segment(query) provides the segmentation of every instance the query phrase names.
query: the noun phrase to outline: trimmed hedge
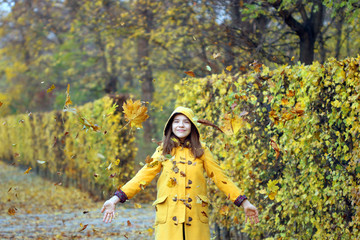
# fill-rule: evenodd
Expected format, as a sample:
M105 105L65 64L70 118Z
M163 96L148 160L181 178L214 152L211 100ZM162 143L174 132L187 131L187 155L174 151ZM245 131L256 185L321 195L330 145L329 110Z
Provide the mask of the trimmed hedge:
M74 185L93 194L95 198L107 198L119 184L125 183L133 174L134 160L137 150L134 136L130 134L127 128L121 129L126 123L122 116L119 107L114 111L109 113L114 103L121 107L126 98L125 96L113 97L108 96L76 108L85 118L100 126L101 130L97 132L91 129L84 129L76 114L69 112L55 111L43 113L24 114L8 116L0 119L0 137L1 141L0 150L0 159L26 168L30 167L39 174L65 186Z
M244 75L219 74L200 79L192 78L185 79L175 87L178 94L177 105L183 105L193 108L199 119L206 119L220 126L231 123L234 133L226 135L210 127L201 126L204 140L210 145L215 155L219 157L222 166L250 199L259 208L261 223L252 228L248 224L243 228L238 222L244 220L243 210L235 210L231 203L229 214L223 206L230 203L214 186L210 195L213 205L213 219L234 236L241 231L247 232L254 239L354 239L359 236L360 213L359 116L359 103L360 95L359 69L360 57L338 61L333 58L322 64L316 62L307 66L300 64L292 66L284 65L272 70L258 63L254 63L254 71Z

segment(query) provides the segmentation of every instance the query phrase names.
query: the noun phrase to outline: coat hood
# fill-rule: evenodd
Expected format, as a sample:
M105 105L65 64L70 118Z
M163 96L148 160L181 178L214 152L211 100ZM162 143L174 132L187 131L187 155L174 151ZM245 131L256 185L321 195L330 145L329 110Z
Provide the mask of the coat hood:
M165 126L163 133L164 137L166 132L166 130L170 127L170 121L174 115L179 113L185 115L192 123L195 127L200 137L200 132L197 126L197 121L196 123L197 118L196 118L194 113L190 108L179 106L181 107L177 107L172 113L166 123Z

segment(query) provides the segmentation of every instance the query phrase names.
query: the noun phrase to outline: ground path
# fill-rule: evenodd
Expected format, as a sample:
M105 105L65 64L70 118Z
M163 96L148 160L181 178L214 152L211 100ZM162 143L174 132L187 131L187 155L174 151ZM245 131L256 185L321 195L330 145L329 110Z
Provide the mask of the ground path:
M116 219L110 224L106 224L102 222L102 215L100 211L103 202L96 203L90 199L88 194L80 191L74 188L66 188L45 180L30 171L27 175L22 170L0 161L0 239L153 239L153 226L155 213L153 208L148 204L144 205L140 208L134 208L134 203L130 202L117 207L116 214ZM14 215L9 214L15 211ZM86 224L86 229L82 230Z

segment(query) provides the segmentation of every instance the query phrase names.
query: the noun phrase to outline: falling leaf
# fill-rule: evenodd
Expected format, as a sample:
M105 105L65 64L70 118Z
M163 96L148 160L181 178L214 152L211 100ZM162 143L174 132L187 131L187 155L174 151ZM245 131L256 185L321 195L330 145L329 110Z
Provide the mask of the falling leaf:
M20 156L20 154L18 153L14 153L14 156L15 158Z
M54 147L57 143L57 137L55 135L54 140L52 147Z
M149 117L146 112L147 112L147 107L141 105L140 99L134 102L130 99L123 104L123 111L125 115L125 120L129 122L131 127L132 127L142 128L142 123Z
M176 143L179 144L179 142L177 138L173 137L172 136L171 140Z
M152 228L148 228L147 231L148 231L148 235L151 236L153 235L154 231L154 229Z
M228 67L227 65L226 70L230 72L232 70L233 66L231 65L229 66Z
M8 191L9 193L12 189L12 188L11 186Z
M249 112L245 111L243 111L238 115L241 117L248 115Z
M84 225L81 223L80 222L80 226L82 229L78 231L80 232L86 229L88 225L89 224Z
M210 178L214 177L214 173L212 171L209 176Z
M38 160L36 161L40 164L43 164L47 162L45 161Z
M291 60L292 62L295 58L296 57L292 56Z
M177 181L175 177L171 178L170 178L168 182L167 186L171 188L175 186L177 183Z
M55 89L55 85L53 83L51 87L47 89L47 93L49 93Z
M286 96L291 97L295 96L295 91L291 90L290 89L288 93L286 93Z
M61 186L63 184L60 182L53 184L56 186Z
M29 172L32 168L30 166L24 173L24 174L28 174Z
M207 120L201 119L199 120L197 120L197 122L206 126L210 126L222 132L223 132L219 127Z
M229 114L225 114L223 122L223 126L221 128L224 133L229 136L237 133L245 124L244 120L236 114L234 118L231 118Z
M140 183L140 187L143 191L144 190L147 184L147 182L145 181L141 181Z
M115 163L113 164L118 165L119 165L120 161L120 159L116 159Z
M127 221L127 226L130 227L132 226L131 222L128 220Z
M299 101L298 104L297 102L295 106L291 111L291 112L298 115L298 116L302 116L304 113L304 109L301 103Z
M83 211L83 214L85 214L89 213L89 211Z
M238 220L237 216L235 216L233 221L236 225L239 224L239 220Z
M206 68L210 73L212 70L210 66L208 65L207 64Z
M262 64L255 60L254 62L249 65L252 66L254 68L255 72L261 72Z
M190 71L185 71L184 73L192 77L196 77L195 76L194 72Z
M277 192L272 192L268 195L269 197L269 199L274 200L276 195L277 195Z
M219 211L220 214L223 215L227 216L229 213L229 207L225 205L221 207Z
M220 53L216 53L214 52L212 56L213 56L214 60L215 59L221 56L221 54Z
M208 217L205 211L203 211L201 212L203 216Z
M116 173L114 173L109 176L110 178L114 178L116 175Z
M66 97L65 106L68 107L70 106L68 105L72 105L72 101L71 101L69 92L70 90L70 84L68 84L66 93Z
M289 103L289 102L286 98L282 98L281 103L283 105L288 105Z
M280 150L276 142L272 139L269 140L271 141L270 144L275 151L276 153L276 158L277 160L280 154Z
M12 216L15 215L17 209L14 207L12 207L8 209L8 215Z
M141 204L134 203L134 207L137 209L142 208Z
M0 108L3 104L4 103L0 101Z
M145 163L150 164L153 160L153 158L152 158L148 155L145 160Z
M98 177L98 174L94 173L94 177Z

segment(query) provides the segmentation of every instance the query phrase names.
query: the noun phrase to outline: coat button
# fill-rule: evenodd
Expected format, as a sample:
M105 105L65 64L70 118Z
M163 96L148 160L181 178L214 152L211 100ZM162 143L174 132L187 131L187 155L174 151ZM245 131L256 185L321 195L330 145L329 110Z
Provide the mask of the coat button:
M192 182L189 178L188 183L189 185L193 183Z
M188 219L189 222L193 220L192 219L190 216Z
M171 219L175 221L177 220L177 217L175 216Z
M173 199L174 203L175 202L177 201L177 197L176 195Z
M189 160L188 163L188 165L191 165L192 163L193 162Z
M189 196L188 201L189 202L193 201L192 200Z

